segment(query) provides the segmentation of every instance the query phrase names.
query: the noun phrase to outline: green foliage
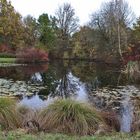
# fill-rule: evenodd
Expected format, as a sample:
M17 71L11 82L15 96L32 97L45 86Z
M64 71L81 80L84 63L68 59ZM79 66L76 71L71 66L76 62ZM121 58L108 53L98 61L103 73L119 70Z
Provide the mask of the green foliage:
M98 112L95 110L84 104L80 103L78 103L75 101L70 100L66 99L67 100L60 100L56 101L50 105L49 104L48 108L43 109L40 114L40 115L41 122L42 120L41 127L47 131L56 132L61 132L71 134L77 134L81 135L94 134L97 130L99 126L100 123L103 123L101 118Z
M53 22L52 23L48 16L48 14L43 14L39 16L38 23L40 35L39 39L41 43L48 47L49 48L50 48L54 47L55 35L53 27L54 27Z
M15 105L15 101L13 99L7 98L0 98L0 109L4 109L11 106Z

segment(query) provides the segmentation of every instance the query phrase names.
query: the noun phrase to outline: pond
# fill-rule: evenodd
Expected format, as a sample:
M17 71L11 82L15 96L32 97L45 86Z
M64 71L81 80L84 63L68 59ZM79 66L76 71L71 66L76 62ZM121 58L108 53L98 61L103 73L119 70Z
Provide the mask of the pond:
M71 98L75 100L93 105L102 110L113 109L118 115L120 121L121 127L121 131L129 132L131 127L132 122L133 114L135 110L135 101L139 100L140 92L139 84L140 84L139 80L136 81L127 75L121 73L122 69L117 66L112 66L102 63L89 62L79 61L57 61L53 62L50 62L46 64L27 65L3 66L0 67L0 96L14 96L21 100L20 101L19 104L28 106L32 108L40 108L48 105L56 99L61 98Z

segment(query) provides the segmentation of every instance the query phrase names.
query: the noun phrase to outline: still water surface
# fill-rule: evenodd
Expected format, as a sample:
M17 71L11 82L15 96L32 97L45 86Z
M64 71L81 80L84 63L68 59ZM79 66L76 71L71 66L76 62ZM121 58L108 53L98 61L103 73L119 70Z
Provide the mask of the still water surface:
M121 69L116 66L110 66L103 63L85 62L61 61L57 61L55 62L51 62L46 64L38 65L15 66L9 67L0 67L0 87L1 85L0 93L5 95L4 90L9 89L9 92L14 93L16 86L20 89L16 93L20 95L20 102L19 104L28 106L34 108L38 108L43 107L48 105L58 98L71 98L78 101L95 105L97 108L104 109L106 102L97 96L98 92L105 88L113 89L113 90L119 87L128 87L128 85L134 87L139 92L139 81L134 81L127 76L121 73ZM121 125L122 123L121 130L124 131L129 132L132 121L132 112L133 108L129 97L126 93L122 98L122 103L118 105L120 106L119 114ZM1 82L4 81L10 84L3 85L5 84ZM131 88L128 90L131 91ZM108 93L108 90L105 91ZM127 88L125 89L127 92ZM27 93L30 92L30 94Z

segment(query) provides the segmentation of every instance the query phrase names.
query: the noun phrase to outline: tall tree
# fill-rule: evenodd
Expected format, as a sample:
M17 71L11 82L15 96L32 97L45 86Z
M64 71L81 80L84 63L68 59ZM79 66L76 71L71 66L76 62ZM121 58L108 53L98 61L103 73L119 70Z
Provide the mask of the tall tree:
M41 43L44 43L42 44L46 46L50 49L53 48L55 44L53 43L55 43L55 39L56 35L55 34L55 27L56 29L55 23L55 19L53 18L50 19L48 16L48 14L43 14L39 16L38 23L40 36L39 38Z
M23 19L24 30L24 34L23 37L24 35L24 40L25 44L27 47L31 47L35 46L35 43L37 43L37 40L39 36L38 27L36 20L36 19L29 15Z
M90 25L98 31L97 36L98 34L98 40L97 38L98 44L100 49L103 50L113 53L118 54L121 58L122 56L122 51L126 46L127 48L127 33L129 25L132 23L133 19L133 13L127 2L126 2L122 0L110 0L112 1L103 4L100 11L96 13L95 13L91 16L91 20Z
M15 11L13 5L12 7L11 2L9 2L6 0L0 0L0 32L1 40L4 44L8 44L7 45L12 47L16 47L23 41L22 38L23 28L21 19L21 15Z
M75 16L75 11L69 3L65 3L59 7L56 11L56 15L55 13L57 27L59 28L59 38L60 38L65 41L68 41L72 33L73 33L77 30L78 26L79 19Z
M84 27L80 27L80 30L74 34L73 33L73 38L72 36L74 46L73 48L73 52L76 58L77 57L83 57L90 58L88 57L92 58L94 54L95 46L96 46L95 43L95 38L93 37L95 32L94 31L94 30L87 26L82 26Z

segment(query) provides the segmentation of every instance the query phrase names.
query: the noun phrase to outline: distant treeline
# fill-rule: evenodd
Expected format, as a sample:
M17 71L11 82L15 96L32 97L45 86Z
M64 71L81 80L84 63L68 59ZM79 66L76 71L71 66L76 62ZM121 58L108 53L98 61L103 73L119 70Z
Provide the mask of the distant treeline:
M102 59L118 61L123 59L123 53L129 51L129 48L139 43L140 39L140 18L138 18L136 22L134 14L129 6L127 2L120 0L110 0L109 2L105 2L97 12L91 14L89 21L86 25L80 26L78 17L75 15L75 11L70 3L65 3L56 9L55 15L50 16L46 13L44 13L37 19L29 15L26 17L22 17L14 8L9 1L5 0L0 0L0 52L10 52L15 53L19 50L26 48L35 48L42 49L48 52L50 58L59 58L74 59L78 58L83 59Z

